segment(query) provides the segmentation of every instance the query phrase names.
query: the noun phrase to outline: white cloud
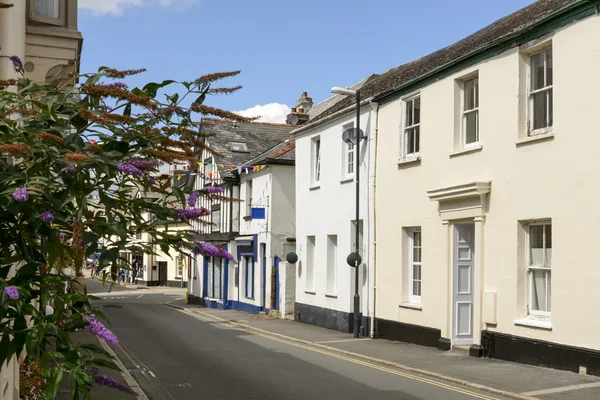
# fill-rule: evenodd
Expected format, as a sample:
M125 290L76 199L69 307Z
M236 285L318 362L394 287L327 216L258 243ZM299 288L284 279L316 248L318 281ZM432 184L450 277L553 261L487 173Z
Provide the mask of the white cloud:
M260 116L260 118L256 121L260 122L285 123L286 118L287 114L289 114L291 110L287 105L278 103L271 103L263 105L257 105L253 107L243 110L239 111L235 111L235 113L246 117L253 117Z
M95 15L100 16L108 14L118 15L122 15L126 8L152 5L153 3L165 7L171 7L180 10L183 8L196 4L200 0L79 0L79 8L89 10Z

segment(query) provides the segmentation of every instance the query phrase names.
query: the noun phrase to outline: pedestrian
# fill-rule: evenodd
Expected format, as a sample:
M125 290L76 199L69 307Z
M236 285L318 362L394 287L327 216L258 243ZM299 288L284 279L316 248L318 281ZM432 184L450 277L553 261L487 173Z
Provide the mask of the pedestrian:
M126 284L130 284L131 283L130 280L130 269L125 269L125 280Z
M135 284L136 284L137 275L138 271L138 267L137 263L134 263L132 270L132 283Z

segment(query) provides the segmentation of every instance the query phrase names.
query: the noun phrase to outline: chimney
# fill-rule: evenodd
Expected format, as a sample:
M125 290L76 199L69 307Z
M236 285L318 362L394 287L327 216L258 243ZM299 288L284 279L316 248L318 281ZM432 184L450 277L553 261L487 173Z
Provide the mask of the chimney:
M296 108L301 108L306 112L307 112L312 108L313 104L312 98L308 97L308 96L307 92L303 92L300 99L297 100L296 104Z

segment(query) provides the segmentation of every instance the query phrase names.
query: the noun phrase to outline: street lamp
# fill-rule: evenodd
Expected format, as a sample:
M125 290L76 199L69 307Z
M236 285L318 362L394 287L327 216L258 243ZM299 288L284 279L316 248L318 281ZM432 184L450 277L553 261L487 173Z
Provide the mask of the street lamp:
M356 211L355 246L354 264L355 270L354 316L353 321L353 337L359 338L360 314L359 275L360 254L359 256L359 205L360 183L359 152L359 145L361 140L365 138L363 133L360 128L360 94L359 90L354 90L347 88L333 87L330 93L355 97L356 105L356 126L350 133L344 132L343 138L346 143L352 143L355 147L355 160L354 164L355 168L356 197L355 201Z

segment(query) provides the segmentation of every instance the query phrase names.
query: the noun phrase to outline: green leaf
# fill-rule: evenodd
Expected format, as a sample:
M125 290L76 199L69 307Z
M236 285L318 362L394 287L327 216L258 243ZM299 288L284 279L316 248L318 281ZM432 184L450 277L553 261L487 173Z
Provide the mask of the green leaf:
M57 395L59 388L60 383L63 377L63 372L62 367L58 366L51 369L47 377L46 388L46 397L49 399L55 399Z
M131 103L130 103L126 105L124 109L123 115L127 116L131 116L132 107Z
M174 80L166 80L161 83L151 82L145 85L143 89L144 93L145 92L153 98L156 96L158 90L175 82Z

